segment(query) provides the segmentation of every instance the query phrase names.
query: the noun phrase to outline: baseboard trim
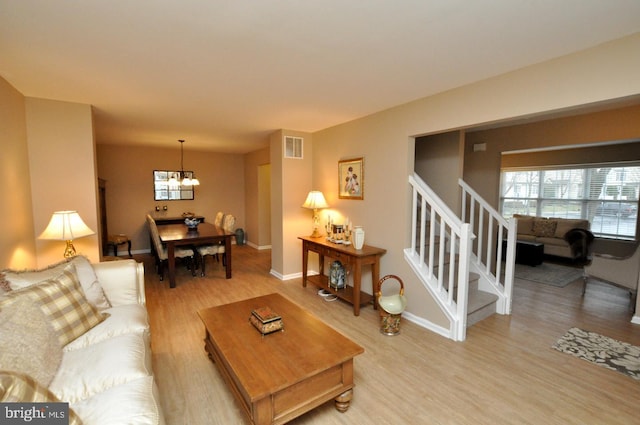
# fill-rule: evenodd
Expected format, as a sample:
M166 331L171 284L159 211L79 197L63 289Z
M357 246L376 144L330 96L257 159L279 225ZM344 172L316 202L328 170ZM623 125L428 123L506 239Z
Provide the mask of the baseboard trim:
M268 250L272 248L272 245L263 245L261 246L256 244L249 241L246 241L246 244L251 247L258 250Z
M270 274L279 279L284 281L289 280L300 278L302 278L302 272L300 272L284 275L278 272L271 268L270 273ZM307 275L309 276L312 275L317 275L318 273L319 272L309 271Z
M402 317L408 321L414 323L419 326L429 330L449 339L453 339L451 331L425 319L405 311L402 313Z

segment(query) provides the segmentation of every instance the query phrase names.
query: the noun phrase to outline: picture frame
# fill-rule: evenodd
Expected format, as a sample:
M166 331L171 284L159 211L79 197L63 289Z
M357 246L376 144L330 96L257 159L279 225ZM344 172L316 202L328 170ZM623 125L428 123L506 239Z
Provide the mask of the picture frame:
M364 157L350 159L342 160L338 161L338 189L339 199L343 199L364 200Z

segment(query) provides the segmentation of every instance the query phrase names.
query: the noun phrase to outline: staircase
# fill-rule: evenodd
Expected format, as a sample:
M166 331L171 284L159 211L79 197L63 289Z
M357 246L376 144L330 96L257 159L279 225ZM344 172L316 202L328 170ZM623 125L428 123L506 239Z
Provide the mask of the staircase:
M412 229L411 246L404 250L405 259L410 265L423 285L436 301L449 321L449 327L440 332L451 339L462 342L466 337L466 328L495 313L510 314L515 252L516 220L507 221L463 181L459 180L462 193L462 212L459 216L449 209L446 205L418 175L409 176L409 182L413 190L412 203ZM506 240L506 258L503 262L502 240Z

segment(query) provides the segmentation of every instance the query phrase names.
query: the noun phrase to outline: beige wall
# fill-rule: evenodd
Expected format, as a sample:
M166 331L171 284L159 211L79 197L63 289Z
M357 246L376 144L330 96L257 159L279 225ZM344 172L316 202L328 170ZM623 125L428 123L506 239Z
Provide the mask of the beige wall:
M79 254L84 254L92 261L99 261L98 236L97 191L93 126L91 105L32 98L26 98L27 134L29 154L29 168L31 177L34 233L36 237L45 229L54 211L65 210L77 210L85 223L97 234L73 241ZM36 240L37 264L41 267L63 260L64 242Z
M271 214L271 177L272 169L270 164L263 164L258 167L258 241L257 246L259 249L266 248L271 248L271 223L272 219Z
M244 191L246 216L245 225L245 237L247 243L256 248L266 248L271 246L271 209L270 205L271 193L271 173L269 148L265 148L245 155L245 187Z
M0 142L2 149L0 156L0 179L3 183L0 187L0 197L2 201L0 211L0 264L0 269L7 267L15 269L32 268L37 267L33 215L26 126L25 100L23 96L3 79L0 78Z
M630 140L640 140L640 105L628 107L561 118L547 120L534 123L502 127L491 130L468 132L466 138L464 178L473 185L474 189L494 206L498 206L499 196L500 169L503 165L512 167L541 164L558 164L615 161L634 160L640 159L639 143L595 148L575 149L581 145L602 142ZM574 149L560 150L514 155L501 155L506 152L556 146L574 146ZM472 148L474 143L486 143L488 149L483 152L473 152Z
M393 108L367 117L314 133L313 180L318 188L324 191L332 208L366 228L366 243L388 249L382 258L381 275L396 274L404 280L408 304L407 311L436 325L445 326L447 322L403 259L403 249L408 246L410 217L407 177L413 172L414 136L433 134L521 117L534 117L547 111L574 109L581 105L611 101L640 93L640 33L589 50L530 67ZM363 201L337 200L337 163L340 159L360 156L365 158L365 192ZM497 182L489 176L475 174L472 183L481 179L496 188ZM493 163L491 173L495 174L500 164ZM364 290L370 292L372 288L365 284Z
M271 209L272 273L284 280L301 275L301 242L297 237L310 234L312 230L312 211L301 208L309 191L316 189L312 181L313 140L311 134L287 130L280 130L271 135L270 142L271 172ZM303 137L303 159L283 158L283 137L285 136Z
M179 216L184 212L191 212L205 216L206 220L213 221L217 210L236 216L236 228L245 226L245 176L243 154L226 154L191 150L184 146L184 169L195 172L201 184L195 188L194 200L164 201L155 201L153 189L153 171L160 169L180 170L180 144L176 141L176 148L162 148L118 145L98 145L97 154L99 177L106 181L107 224L109 233L114 234L125 233L131 238L133 251L144 252L149 250L149 238L145 220L146 214L174 217ZM160 213L155 212L156 205L161 207ZM168 209L165 213L162 209L166 205Z
M461 140L463 132L456 131L417 138L415 142L415 171L440 197L456 214L460 210L461 201L458 195L458 179L462 177L462 165Z

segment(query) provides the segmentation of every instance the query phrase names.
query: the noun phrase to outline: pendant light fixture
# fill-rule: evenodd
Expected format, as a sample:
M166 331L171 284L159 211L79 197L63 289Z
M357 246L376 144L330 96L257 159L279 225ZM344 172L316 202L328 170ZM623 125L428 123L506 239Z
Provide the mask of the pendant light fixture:
M190 176L185 173L183 165L183 145L186 140L178 140L181 145L181 169L177 177L175 175L172 175L169 181L170 185L174 184L178 184L184 186L196 186L200 184L199 180L195 176L195 172L190 172Z

